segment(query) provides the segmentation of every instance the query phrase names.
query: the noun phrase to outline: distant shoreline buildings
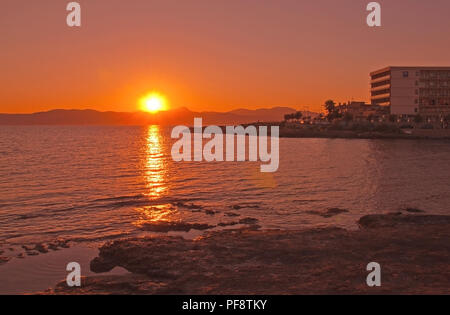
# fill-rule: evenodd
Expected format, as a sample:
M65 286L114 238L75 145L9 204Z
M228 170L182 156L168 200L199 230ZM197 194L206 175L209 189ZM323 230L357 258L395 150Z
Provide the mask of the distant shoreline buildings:
M370 73L371 95L371 105L388 106L390 114L395 115L420 115L424 117L444 117L450 114L450 67L398 67L390 66Z
M426 122L439 122L448 121L450 116L450 67L409 67L389 66L370 73L370 95L371 101L369 105L364 102L352 101L338 105L338 111L343 114L349 114L355 121L368 120L383 121L392 120L409 120L413 117L419 117Z

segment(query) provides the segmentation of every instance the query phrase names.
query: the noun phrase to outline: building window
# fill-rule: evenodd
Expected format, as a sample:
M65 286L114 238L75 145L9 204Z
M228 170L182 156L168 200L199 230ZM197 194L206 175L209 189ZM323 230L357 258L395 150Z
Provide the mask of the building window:
M408 71L404 71L403 74L403 76L404 78L409 77L409 72Z

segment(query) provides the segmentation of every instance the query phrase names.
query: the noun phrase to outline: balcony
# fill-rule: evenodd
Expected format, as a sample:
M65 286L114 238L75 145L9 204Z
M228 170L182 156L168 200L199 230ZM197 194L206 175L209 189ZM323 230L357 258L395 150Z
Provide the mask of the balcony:
M390 96L390 93L386 93L384 94L377 95L375 96L371 96L371 100L375 100L380 99L390 98L391 94Z
M384 81L389 80L391 79L391 75L390 74L379 78L373 79L372 79L370 83L372 84Z
M377 102L373 101L372 102L373 104L377 104L375 105L386 107L384 106L389 106L391 105L390 101Z
M388 84L380 86L373 88L371 88L371 92L374 92L382 90L386 90L391 88L391 84Z

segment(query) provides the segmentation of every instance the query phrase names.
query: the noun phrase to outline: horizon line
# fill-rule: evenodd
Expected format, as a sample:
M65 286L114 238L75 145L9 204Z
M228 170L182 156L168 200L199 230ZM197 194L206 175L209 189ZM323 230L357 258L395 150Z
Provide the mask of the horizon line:
M16 113L0 112L0 115L30 115L42 113L47 113L57 111L91 111L101 113L122 113L127 114L140 113L152 115L155 115L181 109L185 109L191 112L196 113L217 113L222 114L231 113L235 111L244 110L252 111L263 110L271 110L279 108L283 108L290 109L298 111L307 112L318 113L318 111L306 109L300 109L289 106L279 106L269 107L253 108L255 109L242 107L226 111L213 111L215 110L207 111L198 111L192 110L185 106L176 107L166 110L162 110L156 113L152 113L140 110L132 111L126 111L104 110L100 110L89 108L84 109L74 108L67 108L69 109L61 108L57 108L32 112L20 113Z

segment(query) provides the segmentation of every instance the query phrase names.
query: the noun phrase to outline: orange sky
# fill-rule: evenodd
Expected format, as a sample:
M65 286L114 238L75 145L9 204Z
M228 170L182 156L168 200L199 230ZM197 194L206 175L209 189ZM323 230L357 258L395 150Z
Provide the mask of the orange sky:
M137 111L139 97L154 89L167 96L172 107L182 106L201 111L224 111L242 107L249 108L280 106L289 106L301 109L319 110L322 103L330 97L338 101L368 100L369 71L389 65L435 65L450 66L450 0L391 0L379 1L382 5L382 27L374 29L365 25L367 0L162 0L79 0L82 7L82 28L70 29L66 24L66 0L2 0L0 7L0 112L20 113L62 108Z

